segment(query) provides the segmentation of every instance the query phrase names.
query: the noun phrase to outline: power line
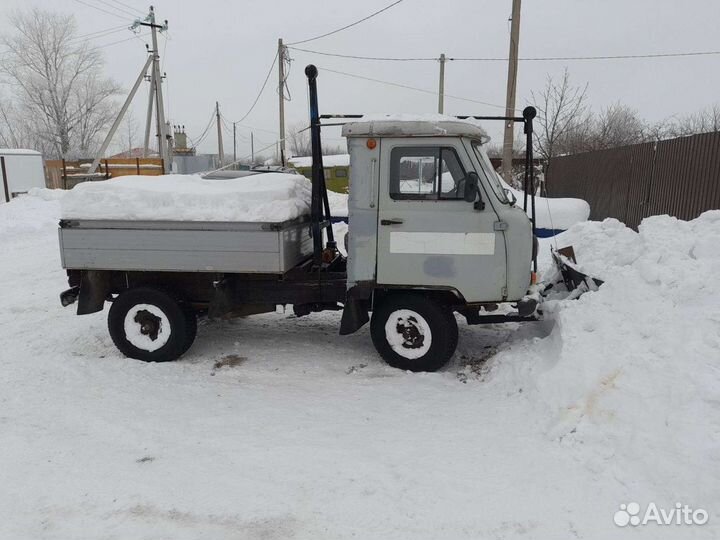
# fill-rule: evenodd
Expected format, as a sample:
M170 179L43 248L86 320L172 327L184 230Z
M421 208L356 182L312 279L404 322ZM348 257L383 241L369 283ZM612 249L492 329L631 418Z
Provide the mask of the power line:
M323 71L334 73L350 77L387 85L416 91L436 96L439 96L438 92L394 82L381 80L354 74L330 69L326 68L322 68ZM448 94L444 94L445 97L478 104L505 110L505 106L495 104L458 96Z
M276 62L278 58L278 54L276 51L276 54L271 65L269 69L266 77L254 101L249 109L242 118L234 123L239 123L249 116L255 107L265 89L269 79L271 75Z
M142 37L146 37L150 34L145 33L147 34L143 34L137 35L133 34L133 36L125 39L112 42L104 44L94 47L94 48L99 49L105 48L116 44L122 43L133 40L134 39Z
M126 19L126 17L122 16L115 12L112 12L100 7L86 2L82 0L75 0L75 2L99 11L109 15L117 17L122 19Z
M103 37L110 34L119 32L123 30L127 30L129 26L124 24L119 26L112 27L102 30L95 31L90 33L74 37L68 41L75 41L83 39L94 39L98 37Z
M350 59L385 61L437 61L440 60L436 57L376 57L367 56L349 55L316 51L289 46L288 48L298 51L314 54L326 56Z
M206 137L209 132L210 127L211 127L215 117L215 109L213 108L207 125L200 136L198 138L196 142L193 142L194 146L198 147Z
M140 10L139 9L134 7L119 0L110 0L114 3L127 8L132 11L139 13L140 15L144 17L145 13Z
M263 132L271 134L277 136L279 133L276 131L256 127L245 124L242 124L238 122L233 122L237 125L251 130Z
M517 59L520 61L558 61L591 60L639 59L679 57L720 55L720 51L695 51L693 52L657 53L643 54L608 55L592 56L578 56L556 57L527 57ZM496 61L507 62L508 58L449 58L449 60L460 61Z
M106 6L110 9L112 9L124 15L127 15L134 18L138 16L136 14L131 12L124 8L120 7L118 7L112 4L105 0L94 0Z
M720 51L694 51L692 52L654 53L642 54L608 55L591 56L525 57L518 58L519 61L566 61L632 59L663 58L720 55ZM325 56L351 59L381 61L438 61L438 57L379 57L355 55L350 55L311 50L289 46L288 48L298 51ZM503 57L447 57L446 61L466 61L489 62L507 62L509 58Z
M304 43L312 41L326 37L337 33L357 25L369 19L374 17L398 4L404 0L397 0L392 3L381 9L363 18L352 23L327 33L317 36L303 40L287 44L290 45L295 45Z

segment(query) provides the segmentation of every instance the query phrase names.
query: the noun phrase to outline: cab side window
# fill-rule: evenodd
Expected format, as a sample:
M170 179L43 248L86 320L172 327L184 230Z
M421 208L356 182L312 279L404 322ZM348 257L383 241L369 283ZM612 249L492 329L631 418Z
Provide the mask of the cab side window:
M393 148L391 152L390 177L390 197L397 200L462 200L463 196L466 173L454 149L449 147L427 146L418 146L414 147L401 147Z

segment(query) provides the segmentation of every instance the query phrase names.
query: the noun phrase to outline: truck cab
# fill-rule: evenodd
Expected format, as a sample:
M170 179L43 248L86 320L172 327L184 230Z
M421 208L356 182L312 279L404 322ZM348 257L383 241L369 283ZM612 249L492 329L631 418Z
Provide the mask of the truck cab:
M449 292L467 304L513 301L521 300L530 286L533 243L531 223L525 212L509 197L489 161L484 146L489 139L485 131L476 124L447 117L416 117L386 115L371 117L344 125L343 134L348 140L352 177L349 195L349 233L347 271L348 289L371 284L388 289L398 287Z

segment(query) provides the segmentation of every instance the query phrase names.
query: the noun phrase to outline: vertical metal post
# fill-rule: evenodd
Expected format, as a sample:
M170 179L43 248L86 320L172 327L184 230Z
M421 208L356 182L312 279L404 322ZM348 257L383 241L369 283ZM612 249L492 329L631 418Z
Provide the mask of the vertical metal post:
M233 162L237 162L237 154L236 137L237 139L236 132L236 122L233 122Z
M140 175L140 159L138 158L136 158L136 174L139 175Z
M0 156L0 169L2 174L4 193L6 202L10 203L10 196L9 185L7 176L5 160L5 156Z
M536 116L537 111L534 107L528 106L523 110L524 126L524 132L526 136L526 148L524 194L525 211L527 211L527 203L528 191L530 192L531 204L531 219L533 236L536 236L536 209L533 162L533 120ZM533 271L537 272L538 267L537 260L537 252L533 260Z
M251 165L253 165L255 161L254 154L254 139L253 132L251 132L251 136L250 140L251 144Z
M170 136L171 130L171 126L169 120L166 124L166 162L168 165L169 170L171 173L173 169L173 165L174 147L173 149L174 136Z
M507 85L506 106L505 116L509 118L515 116L518 57L519 43L521 0L513 0L511 20L511 29ZM514 132L514 123L511 121L506 121L504 133L502 165L501 170L502 176L509 185L512 179L512 160Z
M279 71L278 75L279 115L279 126L280 140L279 159L282 166L286 166L285 150L286 152L285 141L285 112L284 108L285 84L284 62L285 54L285 48L281 37L278 41L278 61Z
M219 102L216 101L216 118L217 132L218 154L221 167L224 163L224 153L222 137L222 132L221 119L219 109Z
M444 94L445 72L445 67L446 57L444 53L442 53L439 60L440 64L439 84L438 101L438 113L443 115L444 111Z
M321 130L316 79L319 72L314 65L308 65L305 69L305 73L308 79L310 107L312 162L311 223L314 251L314 263L319 266L322 262L322 229L326 229L328 248L335 249L336 245L331 223L322 223L331 220L328 197L325 182L321 138Z

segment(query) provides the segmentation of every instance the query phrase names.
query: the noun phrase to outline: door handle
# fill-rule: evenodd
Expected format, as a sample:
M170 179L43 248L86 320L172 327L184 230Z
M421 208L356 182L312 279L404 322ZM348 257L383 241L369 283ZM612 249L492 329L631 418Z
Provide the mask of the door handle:
M392 225L401 224L405 222L401 219L381 219L381 225Z

